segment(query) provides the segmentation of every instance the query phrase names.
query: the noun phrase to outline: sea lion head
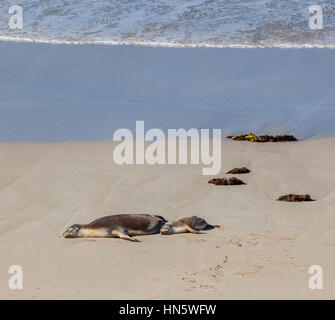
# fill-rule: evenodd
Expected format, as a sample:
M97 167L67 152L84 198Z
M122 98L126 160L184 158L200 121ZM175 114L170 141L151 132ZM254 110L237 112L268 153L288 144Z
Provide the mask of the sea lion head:
M168 223L166 223L161 227L160 232L160 234L164 235L168 235L173 234L173 228L172 224Z
M65 238L75 238L79 237L79 232L81 228L81 225L77 224L75 224L71 226L61 235Z

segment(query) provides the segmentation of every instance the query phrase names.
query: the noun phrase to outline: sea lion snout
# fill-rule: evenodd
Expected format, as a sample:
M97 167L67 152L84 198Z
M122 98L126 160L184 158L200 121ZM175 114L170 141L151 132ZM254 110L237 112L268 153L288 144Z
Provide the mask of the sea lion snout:
M169 235L173 233L173 228L171 224L170 223L166 223L161 227L160 232L160 234L165 235Z
M77 224L70 226L61 236L64 238L74 238L78 237L79 230L81 229L81 226Z

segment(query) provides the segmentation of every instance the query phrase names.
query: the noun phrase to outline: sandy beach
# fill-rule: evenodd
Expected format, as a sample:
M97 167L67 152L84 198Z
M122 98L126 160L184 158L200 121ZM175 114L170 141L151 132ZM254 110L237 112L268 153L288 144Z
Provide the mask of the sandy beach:
M235 167L246 166L253 172L240 176L247 184L240 186L216 186L206 183L211 176L203 176L199 165L143 165L117 166L113 160L114 142L16 143L0 143L0 257L0 299L52 299L72 298L87 299L173 299L274 298L305 299L334 298L335 286L335 218L334 214L335 190L335 138L316 138L299 142L258 144L246 142L222 141L222 168L220 176L228 176L223 173ZM87 223L99 217L117 213L138 213L159 214L170 220L192 215L202 216L209 222L223 227L202 234L156 235L138 237L142 242L134 243L119 239L63 239L58 236L72 223ZM308 268L312 265L321 265L324 273L324 290L310 290L308 286ZM23 290L9 290L8 285L8 267L15 264L21 265L24 273ZM288 193L309 193L317 201L305 203L286 203L275 201L279 196Z
M254 299L335 299L335 87L335 5L331 0L307 1L261 0L255 1L186 0L77 1L31 0L16 4L8 0L0 4L0 300L31 299L189 300ZM216 228L197 233L195 225L168 225L180 219L195 216L203 218ZM150 214L160 217L126 216L94 220L116 214ZM235 168L248 172L240 175L226 173ZM284 202L294 198L302 202Z

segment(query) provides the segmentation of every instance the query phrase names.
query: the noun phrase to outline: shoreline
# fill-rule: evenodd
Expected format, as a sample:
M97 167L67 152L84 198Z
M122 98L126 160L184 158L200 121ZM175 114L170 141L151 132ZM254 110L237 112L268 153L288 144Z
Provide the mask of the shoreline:
M136 42L131 42L101 41L85 41L46 39L19 38L13 37L0 37L0 41L7 42L32 43L46 44L59 45L94 45L117 46L126 46L131 47L135 46L144 47L152 47L175 48L201 48L224 49L230 48L231 49L263 49L267 48L282 49L335 49L335 44L329 44L325 45L319 44L314 44L312 45L307 43L303 44L278 44L280 45L272 44L266 45L262 44L254 45L232 44L221 45L217 44L210 44L194 43L194 44L154 42L142 42L134 41Z

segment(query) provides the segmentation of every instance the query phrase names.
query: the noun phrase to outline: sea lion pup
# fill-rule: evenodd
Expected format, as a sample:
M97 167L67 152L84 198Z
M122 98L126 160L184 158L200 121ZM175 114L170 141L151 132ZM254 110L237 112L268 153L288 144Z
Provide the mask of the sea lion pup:
M62 235L65 238L79 238L81 237L85 238L89 237L102 238L108 238L117 237L132 241L139 241L135 239L131 236L155 234L159 233L162 226L167 222L164 217L146 214L121 214L117 215L113 215L100 218L88 224L75 224L69 227Z
M195 216L191 216L193 217L188 217L180 219L172 223L170 223L166 222L162 227L160 231L161 234L166 235L189 232L194 233L201 233L200 230L209 230L214 228L218 228L221 226L215 225L211 225L207 223L205 219Z

